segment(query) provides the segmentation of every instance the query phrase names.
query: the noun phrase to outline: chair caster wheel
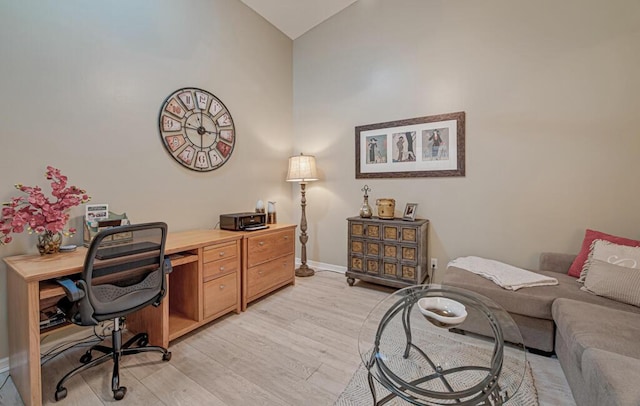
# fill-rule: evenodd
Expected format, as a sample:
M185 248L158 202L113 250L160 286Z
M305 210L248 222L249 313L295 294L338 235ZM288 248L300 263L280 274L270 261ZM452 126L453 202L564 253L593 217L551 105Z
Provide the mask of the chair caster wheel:
M62 399L66 398L67 394L67 389L63 387L56 390L55 395L55 400L58 401L62 400Z
M114 397L114 399L118 401L123 399L126 393L127 389L126 387L119 387L117 390L113 391Z
M92 356L91 352L86 352L86 353L82 355L79 361L84 364L86 364L92 360Z
M172 353L170 352L166 352L168 353L163 354L162 360L165 361L170 361L172 356Z

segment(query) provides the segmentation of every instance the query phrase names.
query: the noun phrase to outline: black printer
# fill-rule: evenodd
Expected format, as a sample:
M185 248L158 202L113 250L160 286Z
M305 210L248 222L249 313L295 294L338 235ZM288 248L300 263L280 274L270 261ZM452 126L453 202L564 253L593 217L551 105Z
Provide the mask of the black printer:
M220 215L220 228L224 230L239 231L251 231L269 228L266 224L266 213L246 212L242 213L224 214Z

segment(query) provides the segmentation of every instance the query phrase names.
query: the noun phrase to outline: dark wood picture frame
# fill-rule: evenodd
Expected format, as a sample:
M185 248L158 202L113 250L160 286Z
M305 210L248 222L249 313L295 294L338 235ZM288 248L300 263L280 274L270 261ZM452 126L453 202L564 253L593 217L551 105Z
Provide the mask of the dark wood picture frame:
M465 176L465 112L450 113L360 126L355 127L355 147L356 179L367 178L451 177ZM403 148L406 141L407 149L406 155ZM439 138L438 145L432 140ZM441 138L440 133L444 134Z

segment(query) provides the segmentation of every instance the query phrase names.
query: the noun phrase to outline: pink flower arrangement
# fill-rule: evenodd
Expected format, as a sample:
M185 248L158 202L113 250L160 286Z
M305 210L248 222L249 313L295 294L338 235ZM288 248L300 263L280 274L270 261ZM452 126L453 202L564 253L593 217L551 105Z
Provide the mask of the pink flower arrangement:
M43 194L42 190L39 186L32 187L16 184L17 189L27 194L27 196L13 197L10 202L3 203L2 212L0 219L0 245L7 244L12 240L11 233L20 233L27 229L30 234L34 232L40 234L46 233L53 234L62 232L66 235L72 235L77 231L72 227L65 233L64 228L69 219L68 209L91 200L85 191L73 186L67 187L67 177L61 174L59 169L47 165L46 179L51 180L52 196L57 200L53 202Z

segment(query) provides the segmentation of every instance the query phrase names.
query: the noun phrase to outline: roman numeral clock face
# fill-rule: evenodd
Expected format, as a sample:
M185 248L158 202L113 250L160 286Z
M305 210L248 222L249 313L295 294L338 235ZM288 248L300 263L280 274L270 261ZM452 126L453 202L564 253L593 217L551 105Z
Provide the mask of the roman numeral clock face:
M196 88L182 88L169 95L163 104L160 112L159 125L160 134L164 145L171 156L179 163L189 169L200 172L211 171L221 167L230 157L233 151L235 142L235 130L233 120L230 113L221 101L209 92Z

